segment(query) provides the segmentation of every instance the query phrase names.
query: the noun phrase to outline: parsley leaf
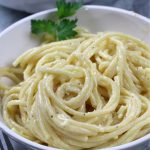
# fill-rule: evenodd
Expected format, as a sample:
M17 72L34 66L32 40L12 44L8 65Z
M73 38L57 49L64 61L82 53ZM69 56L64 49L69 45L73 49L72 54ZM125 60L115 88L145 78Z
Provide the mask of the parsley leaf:
M64 17L68 17L74 15L78 9L82 6L82 0L78 3L79 2L72 2L74 3L68 2L65 1L67 0L57 0L56 2L58 10L56 13L58 19L54 21L50 20L31 20L31 30L33 34L40 35L48 35L48 37L52 40L64 40L75 37L77 34L77 33L74 29L77 25L77 19L73 20L67 19Z
M76 26L77 19L73 20L66 19L62 20L58 25L57 23L57 30L56 34L57 36L57 40L65 40L73 37L78 34L77 33L77 32L73 30Z
M67 4L66 0L57 0L56 4L58 9L57 14L60 19L66 17L73 16L76 12L82 5L83 4L83 0L82 0L79 2L71 2L73 3L69 2Z
M42 34L47 33L51 35L56 40L64 40L74 37L77 33L77 32L73 30L76 26L77 19L74 20L64 19L62 20L61 21L57 23L58 22L54 22L50 20L33 20L31 21L32 29L32 33L39 35Z
M55 36L55 32L56 28L55 30L56 25L54 21L48 20L31 20L31 27L32 33L37 34L41 34L46 33L53 34L51 35Z

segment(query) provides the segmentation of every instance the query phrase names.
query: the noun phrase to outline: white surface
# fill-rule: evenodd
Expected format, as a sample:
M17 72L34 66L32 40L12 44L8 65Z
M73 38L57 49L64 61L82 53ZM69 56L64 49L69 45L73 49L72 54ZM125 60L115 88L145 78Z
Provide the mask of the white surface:
M79 25L83 26L89 29L93 32L102 31L117 31L133 35L136 37L141 39L150 44L150 20L135 13L113 8L97 6L89 6L84 8L78 12L77 17L79 20ZM51 15L52 16L54 16L54 13L50 13L54 11L55 10L49 10L51 11L46 11L33 15L18 22L13 25L0 34L0 53L1 51L0 60L0 66L3 66L8 64L14 60L17 57L29 48L33 47L37 45L38 45L38 41L30 35L30 20L34 18L46 18ZM55 148L49 148L30 141L18 135L11 130L3 123L3 122L1 118L0 127L6 133L14 139L29 146L30 147L34 147L35 149L46 150L51 150ZM137 150L137 149L142 150L139 145L140 144L149 140L150 138L150 134L148 135L135 141L115 148L111 148L111 150L123 150L128 149L133 150L133 147Z

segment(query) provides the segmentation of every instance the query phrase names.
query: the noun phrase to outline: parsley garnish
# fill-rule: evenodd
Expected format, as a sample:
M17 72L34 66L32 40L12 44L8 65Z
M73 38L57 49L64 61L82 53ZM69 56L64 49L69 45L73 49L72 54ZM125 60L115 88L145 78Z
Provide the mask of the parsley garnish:
M67 4L65 0L57 0L56 3L58 9L57 14L59 18L70 17L68 16L73 16L76 12L82 5L83 1L77 2L71 2L73 3L69 2Z
M75 36L76 34L77 36L77 32L73 30L76 26L77 20L77 19L74 20L64 19L60 22L58 22L60 23L56 25L57 31L56 29L56 34L57 40L63 40L71 38Z
M55 22L50 20L31 20L32 28L32 33L36 34L47 33L54 35L55 35Z
M73 16L82 5L82 1L78 2L72 2L74 3L68 2L67 2L64 0L58 0L56 1L57 7L57 11L56 16L57 14L57 20L54 21L50 20L31 20L31 29L33 34L40 35L48 34L49 35L56 41L64 40L75 37L77 34L77 33L74 29L77 25L77 19L73 20L66 18L67 17Z

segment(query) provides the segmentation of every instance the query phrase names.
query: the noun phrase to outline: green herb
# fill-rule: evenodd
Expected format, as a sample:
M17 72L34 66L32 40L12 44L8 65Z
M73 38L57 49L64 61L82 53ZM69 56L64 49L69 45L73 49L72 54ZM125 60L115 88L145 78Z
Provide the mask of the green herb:
M71 2L73 3L69 2L67 4L65 0L57 0L56 4L58 9L57 14L59 18L62 18L72 16L75 14L76 14L77 10L82 6L83 2L84 1L76 2Z
M37 35L43 33L49 33L50 34L55 35L55 22L54 22L50 20L31 20L32 28L32 33L37 34Z
M63 40L71 38L75 36L76 34L77 36L77 32L73 30L76 27L77 19L74 20L64 19L63 20L59 22L55 22L50 20L33 20L31 21L32 27L32 33L39 35L45 33L47 33L51 35L55 40L60 41L58 40Z
M57 12L57 19L56 21L48 20L31 20L31 30L33 34L39 35L43 35L47 34L51 36L52 38L53 39L58 41L60 40L64 40L75 37L77 34L77 33L74 29L77 25L77 19L73 20L67 18L65 17L73 16L82 5L82 1L78 2L80 3L74 2L72 3L68 2L68 3L64 0L57 0L56 2L58 11Z
M63 20L56 25L56 34L57 40L63 40L71 38L76 36L77 34L77 32L73 30L76 26L77 20L78 19L73 20L65 19Z

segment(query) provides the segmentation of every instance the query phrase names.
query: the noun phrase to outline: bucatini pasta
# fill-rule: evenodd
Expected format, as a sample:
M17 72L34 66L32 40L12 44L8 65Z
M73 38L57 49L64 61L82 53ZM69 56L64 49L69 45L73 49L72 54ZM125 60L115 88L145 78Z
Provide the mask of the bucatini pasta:
M6 76L17 83L13 86L9 86L3 83L0 84L2 103L2 112L4 120L10 128L22 136L36 142L52 147L71 150L92 149L102 149L106 147L110 147L119 145L130 142L150 133L150 48L143 42L133 37L120 33L106 33L97 34L81 33L81 37L63 41L46 44L29 50L22 55L13 63L13 67L0 69L0 76Z

